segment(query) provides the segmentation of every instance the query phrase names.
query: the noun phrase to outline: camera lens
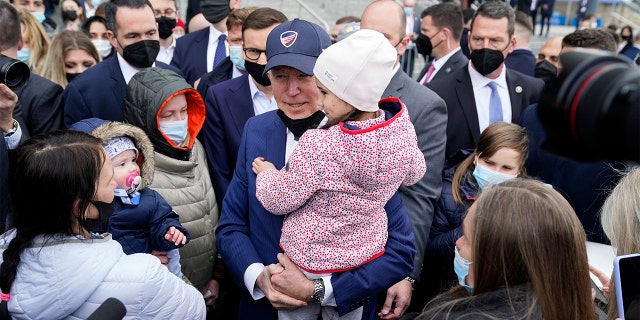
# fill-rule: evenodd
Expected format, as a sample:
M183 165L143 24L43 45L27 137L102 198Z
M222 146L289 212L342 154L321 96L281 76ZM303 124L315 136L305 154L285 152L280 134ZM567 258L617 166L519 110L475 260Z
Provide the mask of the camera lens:
M582 161L613 160L640 160L640 120L638 116L640 108L640 73L630 60L602 51L576 48L560 56L562 71L558 78L548 81L540 99L538 113L547 133L547 139L542 146L550 152Z
M28 66L24 63L18 60L13 59L3 55L0 55L0 82L6 84L10 88L15 90L25 84L28 80L30 76L30 70Z

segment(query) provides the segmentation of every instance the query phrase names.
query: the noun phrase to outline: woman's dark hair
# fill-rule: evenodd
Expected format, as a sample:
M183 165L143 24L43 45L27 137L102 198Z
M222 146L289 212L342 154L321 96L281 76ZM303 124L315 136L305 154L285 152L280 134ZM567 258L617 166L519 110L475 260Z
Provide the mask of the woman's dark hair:
M98 22L104 24L106 29L106 20L102 16L93 16L87 19L81 24L81 29L88 35L86 36L90 36L90 27L94 22Z
M30 245L36 235L54 236L64 234L76 234L78 225L84 228L85 222L84 213L95 195L101 170L106 156L101 140L83 132L73 131L57 131L51 133L38 135L26 141L16 150L15 159L10 175L9 188L13 209L11 216L17 233L3 253L3 261L0 267L0 288L3 294L8 294L15 279L20 260L21 252ZM0 303L0 315L8 315L7 302Z

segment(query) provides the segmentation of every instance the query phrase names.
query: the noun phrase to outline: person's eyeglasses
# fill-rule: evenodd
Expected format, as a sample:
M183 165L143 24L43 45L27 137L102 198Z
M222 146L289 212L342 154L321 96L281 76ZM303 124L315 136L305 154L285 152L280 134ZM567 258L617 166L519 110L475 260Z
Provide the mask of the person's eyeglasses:
M244 51L247 58L247 59L255 61L259 59L262 53L264 53L266 57L266 50L261 50L254 48L243 48L243 52Z
M176 16L176 11L172 9L168 9L164 11L164 12L156 10L155 13L155 18L165 17L170 18L175 18Z

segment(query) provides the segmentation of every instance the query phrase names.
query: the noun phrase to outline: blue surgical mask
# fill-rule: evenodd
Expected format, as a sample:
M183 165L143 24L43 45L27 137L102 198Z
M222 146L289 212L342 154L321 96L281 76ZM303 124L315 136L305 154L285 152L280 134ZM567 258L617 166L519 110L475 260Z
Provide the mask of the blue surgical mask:
M102 0L91 0L91 3L95 9L96 8L102 3Z
M170 139L177 145L180 145L185 139L187 135L188 129L188 115L184 120L172 121L164 121L160 122L160 130Z
M178 38L182 37L182 35L178 35L174 34L173 36L175 40L180 39Z
M461 256L458 248L456 245L455 249L454 266L454 270L458 278L459 284L465 288L468 292L472 293L472 287L466 284L466 279L468 275L469 271L469 267L472 263Z
M229 55L230 59L234 65L235 66L240 70L244 72L245 70L246 72L245 65L245 61L242 54L242 46L229 46L229 50L230 54Z
M30 55L30 49L28 48L22 48L24 49L20 49L17 53L17 59L23 62L27 63L29 59Z
M44 12L31 12L31 13L36 19L39 23L43 23L44 22L46 18Z
M484 189L490 185L494 184L498 184L510 180L514 179L518 176L497 172L492 170L480 164L476 157L476 165L474 170L473 175L478 185L482 189Z
M413 13L413 8L409 7L404 7L404 9L405 15L409 16L410 15Z

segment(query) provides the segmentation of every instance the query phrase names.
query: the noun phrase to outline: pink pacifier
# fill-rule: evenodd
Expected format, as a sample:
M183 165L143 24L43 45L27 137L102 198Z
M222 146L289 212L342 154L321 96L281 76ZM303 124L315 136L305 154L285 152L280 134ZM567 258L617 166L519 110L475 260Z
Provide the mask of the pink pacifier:
M137 172L132 173L126 177L125 184L128 189L127 188L127 193L130 194L134 193L134 192L138 191L141 185L141 181L142 179L139 172L135 171Z

